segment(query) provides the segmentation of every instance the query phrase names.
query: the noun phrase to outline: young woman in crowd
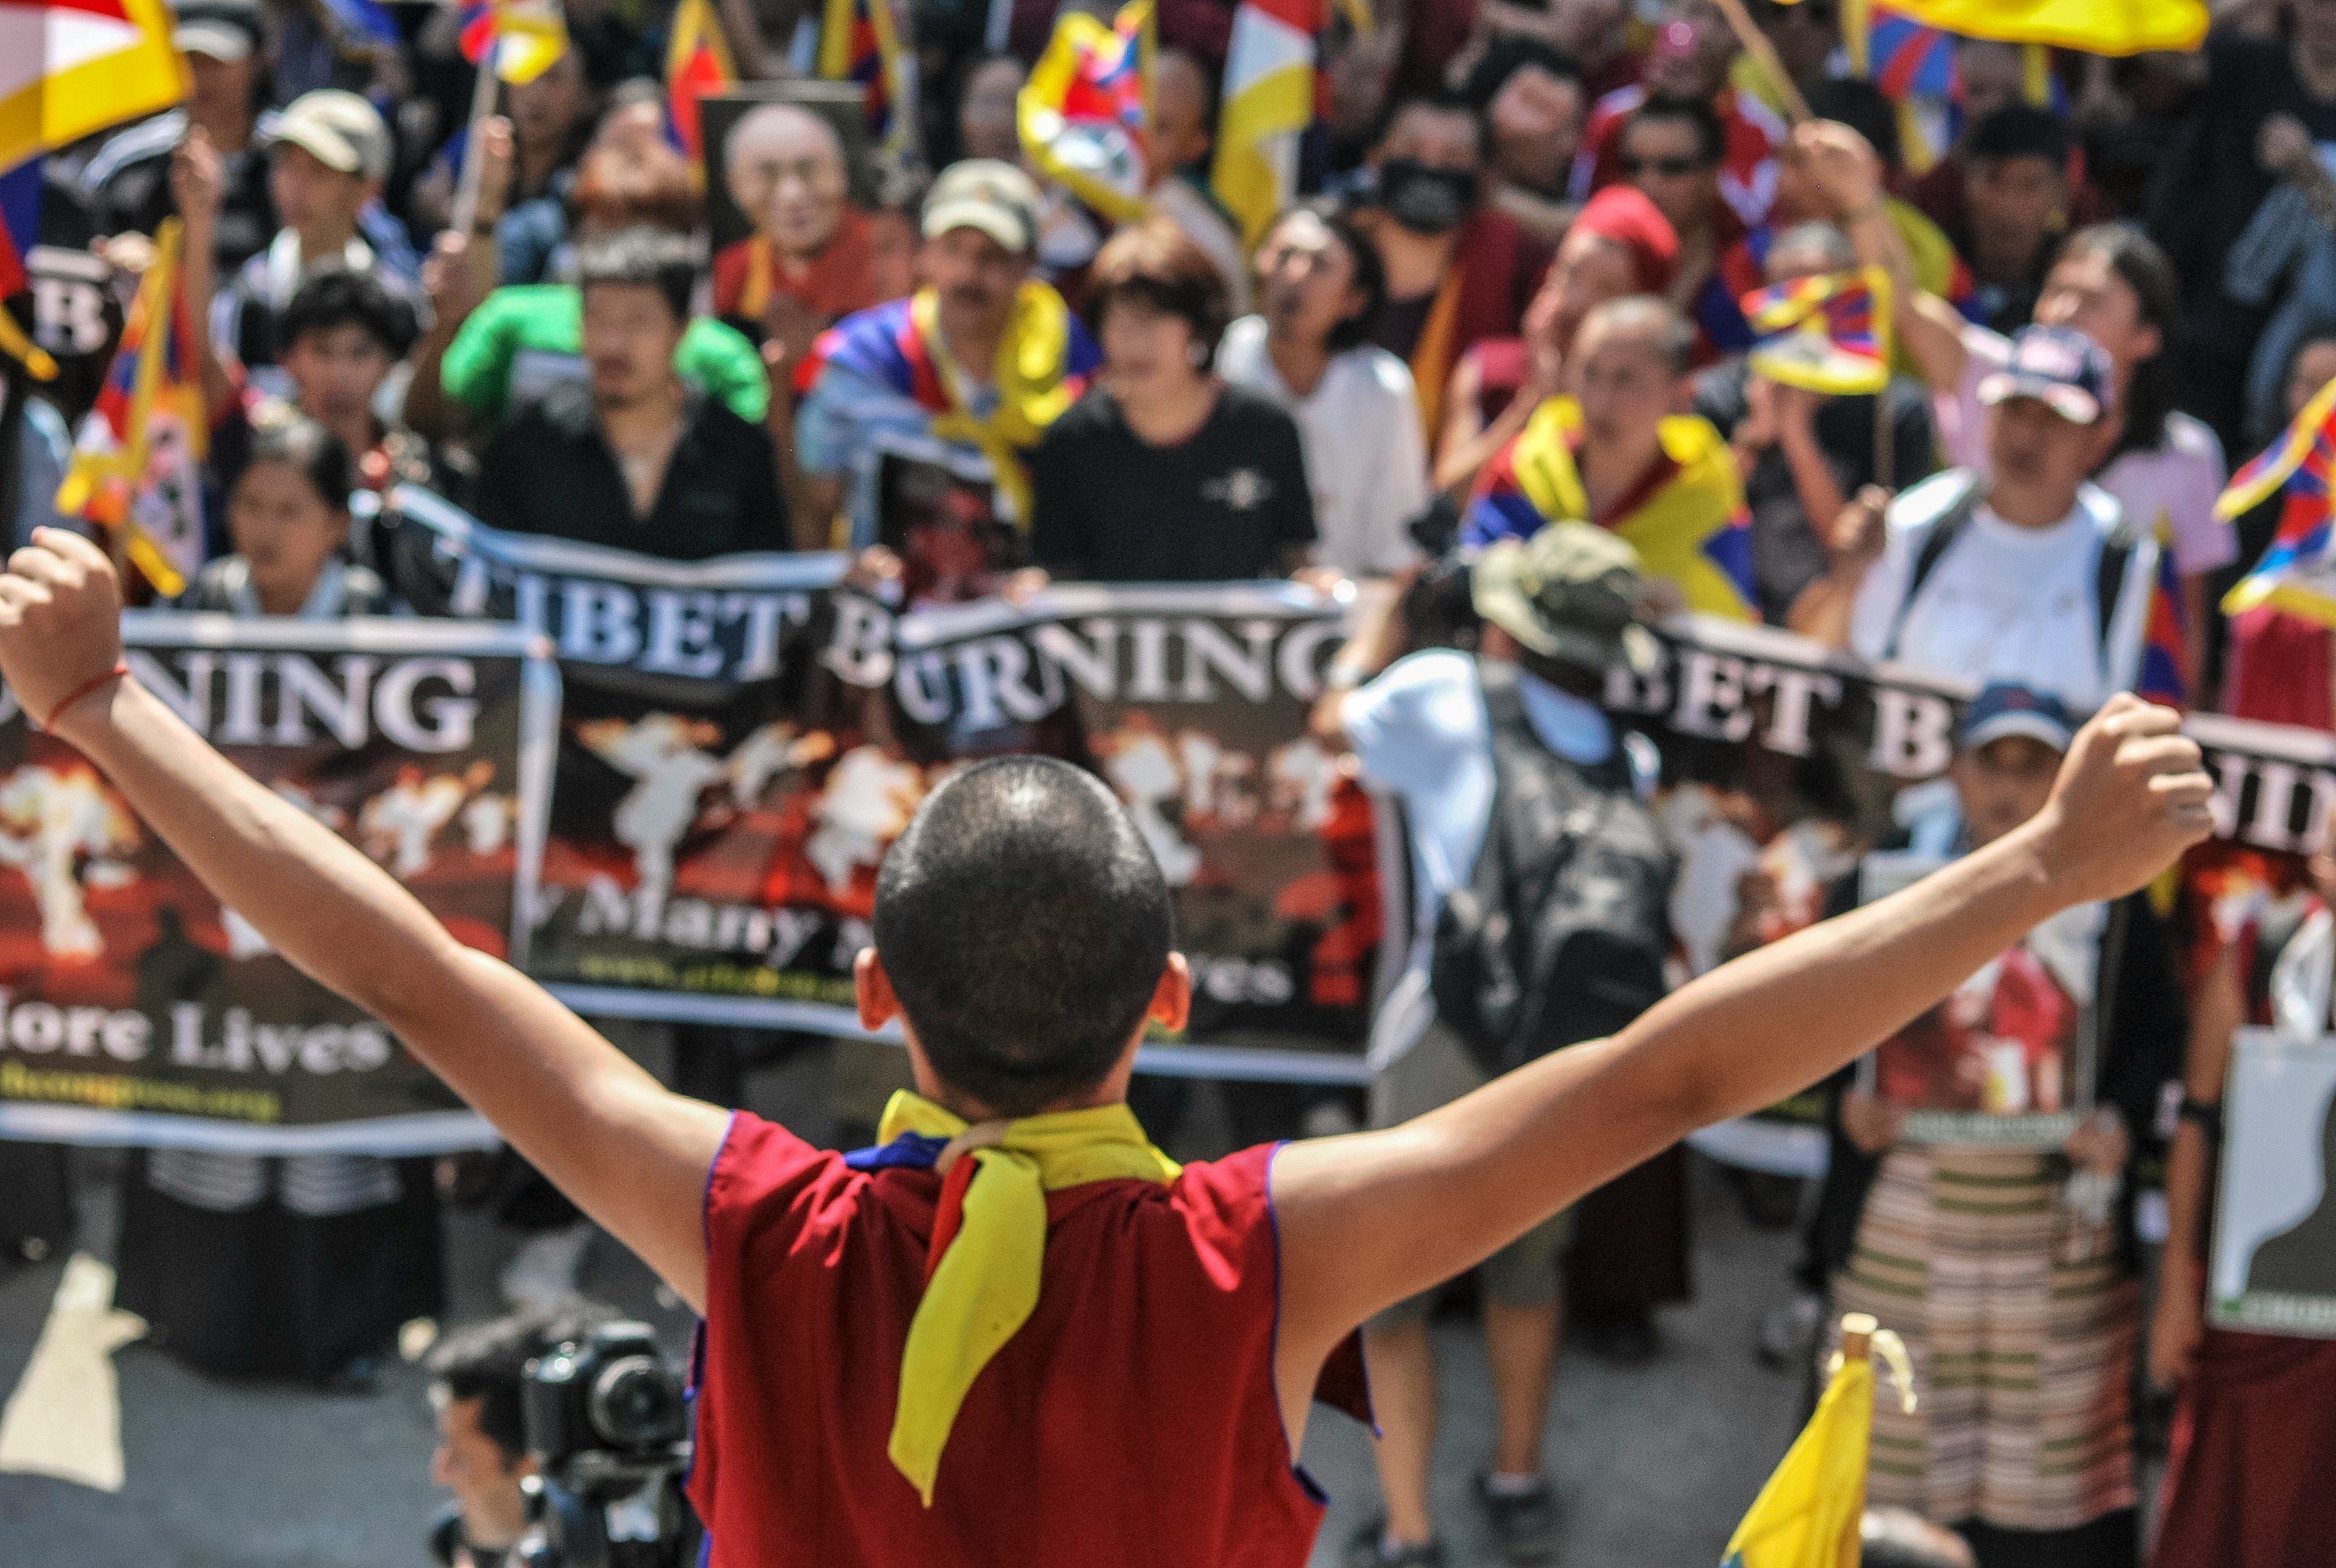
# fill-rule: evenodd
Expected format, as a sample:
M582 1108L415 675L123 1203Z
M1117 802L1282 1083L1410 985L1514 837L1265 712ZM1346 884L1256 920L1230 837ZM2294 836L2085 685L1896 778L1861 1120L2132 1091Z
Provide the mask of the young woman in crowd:
M133 1152L124 1174L116 1304L146 1319L153 1340L202 1370L222 1376L297 1378L328 1387L368 1388L402 1323L442 1310L443 1269L437 1204L428 1161L313 1154L278 1158L161 1147ZM342 559L355 473L347 447L318 423L297 414L254 431L249 458L230 491L229 521L235 552L204 569L183 607L244 617L329 620L385 611L388 598L375 575ZM161 939L140 958L141 1005L162 1012L172 1000L201 997L226 963L281 965L265 950L225 960L190 938L175 911L162 911Z
M1173 222L1156 219L1120 232L1097 256L1085 312L1104 355L1098 385L1047 430L1032 460L1031 545L1037 566L1057 575L1117 582L1228 580L1283 576L1307 563L1317 537L1315 511L1298 428L1290 414L1265 397L1214 375L1215 355L1228 314L1223 283L1205 252Z
M1411 375L1404 361L1369 342L1369 333L1387 290L1377 253L1347 219L1303 206L1286 212L1267 234L1257 253L1260 312L1232 322L1218 355L1220 372L1230 385L1257 392L1290 411L1297 420L1312 488L1322 563L1356 576L1389 574L1417 560L1420 552L1406 527L1428 504L1426 463Z

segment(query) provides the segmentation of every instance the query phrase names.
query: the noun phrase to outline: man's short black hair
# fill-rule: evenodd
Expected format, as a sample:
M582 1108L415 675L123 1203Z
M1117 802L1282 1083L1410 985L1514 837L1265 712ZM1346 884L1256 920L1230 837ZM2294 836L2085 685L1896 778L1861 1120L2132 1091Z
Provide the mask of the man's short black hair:
M1811 116L1850 126L1872 145L1886 170L1896 171L1903 161L1897 108L1873 83L1857 77L1828 78L1811 85L1806 94Z
M2057 172L2065 170L2073 144L2068 124L2047 110L2026 104L2010 104L1987 114L1971 128L1961 151L1967 162L2028 156L2043 160Z
M583 1339L601 1324L614 1320L614 1312L593 1302L573 1301L559 1307L527 1310L468 1326L443 1337L424 1359L423 1368L432 1386L452 1400L481 1399L478 1427L504 1454L506 1468L516 1466L527 1453L521 1389L527 1364L566 1341Z
M394 295L370 272L336 268L322 273L299 287L277 322L278 340L287 350L307 333L353 325L367 332L393 360L403 359L419 335L414 310L404 299Z
M1711 103L1700 98L1669 94L1651 95L1629 115L1621 133L1626 140L1630 128L1643 122L1672 121L1688 122L1696 132L1699 159L1706 167L1718 165L1726 155L1726 131Z
M667 301L678 324L688 321L697 269L688 240L679 235L641 224L583 242L578 248L577 268L579 289L605 284L656 288Z
M882 862L876 885L874 945L910 1026L936 1074L1000 1116L1027 1115L1094 1086L1108 1073L1143 1020L1167 962L1173 934L1167 887L1152 852L1118 801L1095 776L1059 760L1018 755L984 762L950 777L930 794Z

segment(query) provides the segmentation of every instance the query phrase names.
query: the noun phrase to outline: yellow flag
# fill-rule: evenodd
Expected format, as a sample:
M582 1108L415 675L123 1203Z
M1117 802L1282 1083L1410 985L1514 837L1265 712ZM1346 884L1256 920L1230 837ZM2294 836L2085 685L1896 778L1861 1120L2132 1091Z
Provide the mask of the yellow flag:
M1870 1361L1846 1360L1834 1375L1814 1415L1763 1488L1728 1543L1720 1568L1856 1568L1859 1555L1859 1524L1863 1514L1874 1386Z
M2127 55L2146 51L2195 51L2205 39L2210 18L2204 0L1889 0L1889 10L1906 19L1956 34L1999 41L2046 44L2108 55Z

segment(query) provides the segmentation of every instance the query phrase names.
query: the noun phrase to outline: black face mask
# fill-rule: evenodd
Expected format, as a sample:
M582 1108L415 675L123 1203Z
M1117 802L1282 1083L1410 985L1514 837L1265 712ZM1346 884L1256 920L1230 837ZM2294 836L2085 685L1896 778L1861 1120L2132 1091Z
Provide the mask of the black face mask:
M1407 159L1388 159L1379 166L1377 180L1379 203L1398 225L1421 235L1441 235L1455 229L1465 220L1476 201L1477 178L1473 170L1433 168Z

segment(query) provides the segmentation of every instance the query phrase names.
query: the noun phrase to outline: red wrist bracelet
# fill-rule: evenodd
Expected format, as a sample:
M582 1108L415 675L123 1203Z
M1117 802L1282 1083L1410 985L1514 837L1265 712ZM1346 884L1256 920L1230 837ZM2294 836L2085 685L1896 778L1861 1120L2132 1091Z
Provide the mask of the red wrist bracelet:
M53 707L46 719L38 722L37 727L44 731L51 729L55 720L78 702L88 696L111 681L128 675L130 671L126 662L118 662L112 668L88 679L73 689Z

